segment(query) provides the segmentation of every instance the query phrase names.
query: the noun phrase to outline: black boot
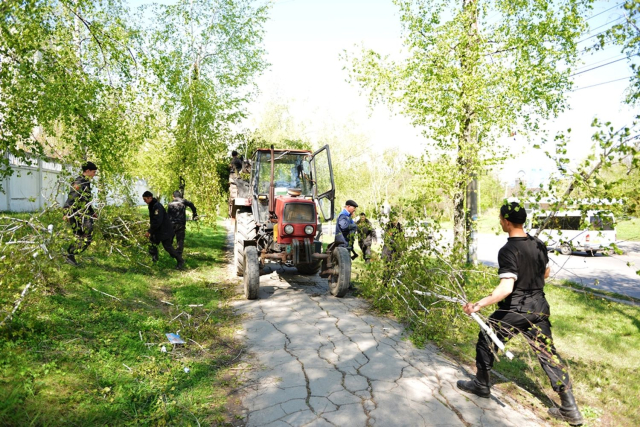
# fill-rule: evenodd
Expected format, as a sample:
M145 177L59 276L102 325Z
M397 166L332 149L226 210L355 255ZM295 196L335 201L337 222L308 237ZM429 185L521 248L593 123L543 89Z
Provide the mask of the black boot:
M556 408L551 408L547 411L551 416L560 420L568 422L570 425L577 426L583 424L583 418L578 408L571 390L566 390L568 391L558 392L561 399L561 406Z
M463 391L475 394L480 397L487 398L491 396L490 389L490 376L488 370L484 370L478 369L476 375L474 379L470 381L457 381L457 387Z

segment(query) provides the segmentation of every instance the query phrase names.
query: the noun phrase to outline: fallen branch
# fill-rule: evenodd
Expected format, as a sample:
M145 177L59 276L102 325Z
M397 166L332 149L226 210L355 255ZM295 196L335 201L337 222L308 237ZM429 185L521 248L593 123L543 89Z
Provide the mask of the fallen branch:
M16 312L24 298L28 290L31 286L31 285L30 281L25 287L22 292L19 299L16 302L12 311L4 318L2 322L0 322L0 328L7 321L12 318L13 314Z
M120 301L122 300L114 296L104 292L98 290L92 287L91 289L106 296L110 297L118 301Z
M196 344L203 350L205 350L205 348L197 342L189 338L188 340Z
M480 326L496 345L500 349L501 349L510 360L512 360L514 356L510 351L506 350L503 342L498 338L493 329L488 326L476 313L471 313L470 317L471 316ZM460 304L464 306L466 302L458 298L450 297L433 293L434 292L426 292L415 290L413 292L419 295L427 296L431 296L442 300Z

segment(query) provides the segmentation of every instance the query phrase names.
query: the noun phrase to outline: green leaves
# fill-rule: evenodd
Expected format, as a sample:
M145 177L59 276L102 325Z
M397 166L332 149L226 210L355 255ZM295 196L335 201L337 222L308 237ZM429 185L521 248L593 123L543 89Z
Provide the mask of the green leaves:
M74 163L90 157L100 165L101 173L122 173L125 169L127 156L133 143L132 136L136 117L130 113L135 94L132 87L136 61L131 49L131 30L124 25L124 10L119 1L104 2L51 0L47 1L5 2L0 12L0 55L2 62L0 69L0 98L3 105L3 112L0 118L0 149L23 159L30 153L38 156L49 155ZM0 177L11 173L5 158L0 166Z
M455 168L439 179L455 190L452 198L455 206L454 230L459 243L464 233L464 198L468 182L485 168L507 154L509 147L496 142L507 132L517 129L525 135L539 130L539 120L555 116L566 108L565 93L572 87L569 77L578 53L576 39L586 26L583 17L592 0L566 0L552 3L530 0L488 2L472 0L462 2L415 0L395 0L403 26L405 51L397 62L364 48L357 54L344 55L350 63L350 79L359 85L368 96L371 103L382 101L398 109L423 131L439 153L432 157L434 161L441 156L455 158Z
M156 119L151 124L151 134L140 155L141 168L150 179L153 186L162 192L169 193L178 188L180 176L186 180L189 198L209 211L214 210L221 199L220 176L217 171L218 166L227 162L227 141L231 139L231 127L244 116L243 108L254 92L253 79L266 68L262 43L264 23L267 17L267 6L254 6L251 0L184 0L168 6L155 5L147 11L154 16L145 32L149 37L139 38L140 50L146 52L142 61L146 67L145 90L151 99L159 100L151 107Z

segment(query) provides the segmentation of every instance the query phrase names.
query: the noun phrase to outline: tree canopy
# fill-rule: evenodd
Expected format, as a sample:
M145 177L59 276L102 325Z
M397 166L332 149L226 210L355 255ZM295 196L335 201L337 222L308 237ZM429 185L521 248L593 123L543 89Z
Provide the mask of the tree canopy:
M462 2L414 0L394 0L399 7L406 51L399 59L384 57L368 48L348 57L350 78L362 88L372 102L385 102L412 120L413 124L422 128L426 137L434 143L438 156L455 158L455 167L451 169L446 181L439 184L452 186L455 207L454 230L459 248L465 247L465 220L464 201L466 188L471 179L487 165L503 156L507 148L495 144L499 137L517 129L522 133L538 131L541 119L555 116L567 107L565 92L571 88L570 73L578 55L576 40L585 28L584 13L590 6L591 0L564 0L559 2L466 0Z

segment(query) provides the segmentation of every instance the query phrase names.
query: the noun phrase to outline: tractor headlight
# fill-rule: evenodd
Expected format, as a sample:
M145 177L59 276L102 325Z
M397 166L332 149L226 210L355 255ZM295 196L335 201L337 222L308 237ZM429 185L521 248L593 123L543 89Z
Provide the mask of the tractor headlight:
M284 228L284 232L287 234L292 234L294 232L294 228L293 225L289 224L286 224Z
M309 225L308 225L306 226L305 226L304 230L307 235L312 235L314 231L314 230L313 226Z

